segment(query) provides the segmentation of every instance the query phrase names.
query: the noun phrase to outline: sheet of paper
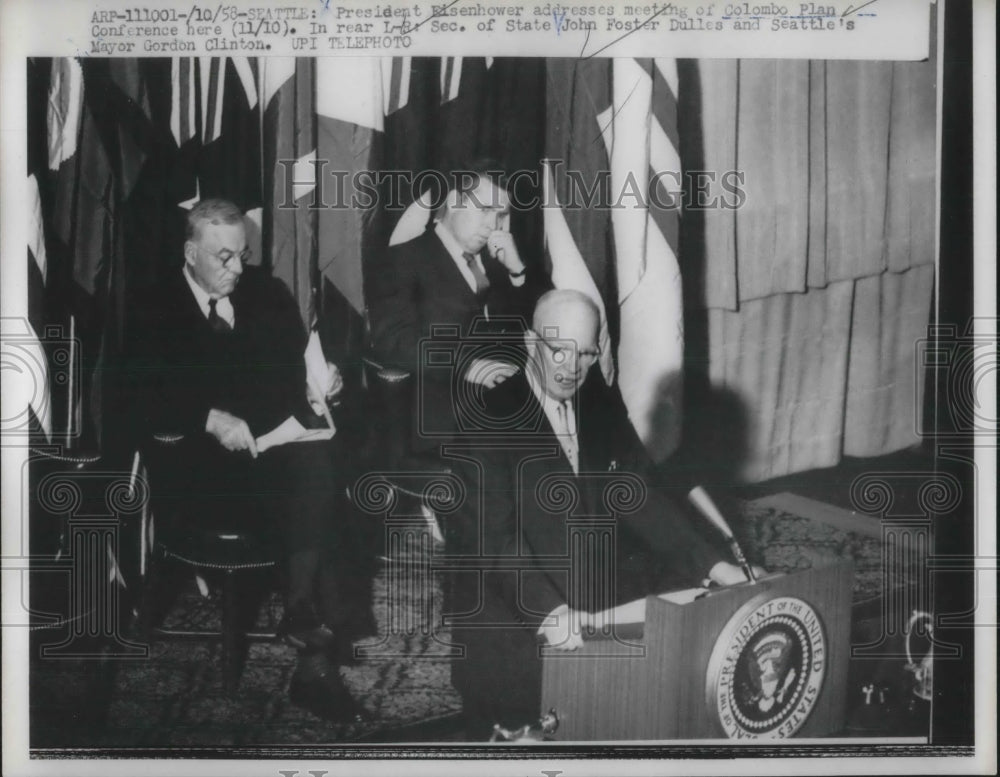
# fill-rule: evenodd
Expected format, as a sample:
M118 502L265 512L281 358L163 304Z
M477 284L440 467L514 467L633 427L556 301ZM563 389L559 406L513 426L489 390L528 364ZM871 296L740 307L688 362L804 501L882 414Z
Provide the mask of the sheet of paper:
M260 436L256 440L258 453L262 453L273 447L281 445L332 439L336 431L330 428L312 429L306 429L295 417L291 417L273 430Z

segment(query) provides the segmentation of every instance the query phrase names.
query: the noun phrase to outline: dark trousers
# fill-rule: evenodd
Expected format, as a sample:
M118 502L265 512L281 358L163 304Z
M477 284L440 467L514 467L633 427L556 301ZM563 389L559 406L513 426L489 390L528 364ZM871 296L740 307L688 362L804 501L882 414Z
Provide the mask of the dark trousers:
M370 536L365 520L346 499L345 488L348 482L339 440L292 443L265 451L254 460L247 451L229 452L207 435L186 439L170 453L167 475L155 486L162 511L169 517L171 532L194 532L203 528L244 530L281 549L286 583L286 605L298 608L312 607L319 618L332 627L350 630L352 623L366 619L372 555Z
M592 612L624 604L646 596L697 585L719 557L711 545L702 538L685 506L651 489L642 508L612 521L612 532L606 519L573 519L571 530L553 515L553 542L544 550L550 558L564 558L567 569L546 572L530 571L531 559L524 559L522 570L491 570L484 560L483 569L449 572L446 582L445 613L452 625L452 642L464 648L464 656L452 660L452 680L461 697L471 731L489 733L494 722L511 729L536 722L540 714L542 665L537 620L517 607L526 587L541 584L541 577L548 575L560 581L570 607ZM449 551L475 555L476 546L453 525ZM600 504L596 495L583 493L584 504ZM586 488L585 478L574 482Z

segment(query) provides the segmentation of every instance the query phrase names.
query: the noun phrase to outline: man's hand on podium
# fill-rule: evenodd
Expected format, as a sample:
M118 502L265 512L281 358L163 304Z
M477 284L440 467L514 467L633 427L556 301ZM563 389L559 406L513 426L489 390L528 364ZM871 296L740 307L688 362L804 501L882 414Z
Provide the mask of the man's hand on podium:
M735 585L748 582L747 576L741 567L730 562L720 561L714 565L710 571L708 576L711 581L723 586ZM758 579L767 575L767 571L755 564L752 568L755 575Z
M564 604L552 611L547 617L546 622L538 629L538 634L543 637L548 645L558 650L573 651L583 646L582 625L586 614L571 609Z

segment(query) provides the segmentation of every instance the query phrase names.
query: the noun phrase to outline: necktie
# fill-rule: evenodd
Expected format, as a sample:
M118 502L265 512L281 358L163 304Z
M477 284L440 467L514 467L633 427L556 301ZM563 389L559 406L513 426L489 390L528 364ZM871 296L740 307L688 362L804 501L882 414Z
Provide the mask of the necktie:
M229 333L232 328L218 313L216 309L217 300L213 298L209 300L209 310L208 321L211 328L215 333L222 334Z
M476 293L478 297L483 298L490 288L490 282L484 273L480 268L475 255L470 253L462 253L468 266L474 277L476 286Z
M556 430L562 447L570 463L574 473L578 473L578 459L579 455L577 443L575 436L575 420L566 402L558 402L556 407L560 428Z

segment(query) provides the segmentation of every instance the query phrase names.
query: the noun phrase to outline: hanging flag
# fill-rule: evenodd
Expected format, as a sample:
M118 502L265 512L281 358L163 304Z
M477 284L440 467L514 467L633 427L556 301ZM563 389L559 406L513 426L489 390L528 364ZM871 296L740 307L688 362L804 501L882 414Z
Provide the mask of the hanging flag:
M433 137L434 152L428 162L428 167L446 174L474 160L484 157L494 157L503 163L506 150L498 140L504 118L498 115L496 102L499 96L495 90L484 58L445 57L440 60L441 100L436 112ZM537 165L537 157L532 166Z
M201 131L203 145L207 145L219 137L222 131L223 100L225 89L224 74L226 58L201 57L198 62L199 66L202 126Z
M441 86L441 103L443 104L456 98L459 94L462 74L462 69L463 57L443 57L441 60L440 82Z
M119 363L126 333L130 291L156 281L162 251L171 246L162 240L166 215L162 193L162 166L157 161L164 147L173 146L165 124L154 124L154 116L166 116L167 61L126 58L88 61L84 64L85 105L96 126L95 140L101 144L110 170L110 189L107 195L102 265L91 299L78 300L76 326L81 341L80 358L83 404L80 412L85 445L93 444L103 454L111 454L132 443L125 419L119 416L124 404L118 371L110 368Z
M61 248L67 252L74 282L88 295L93 295L110 253L110 221L113 202L111 165L89 107L85 104L83 71L79 62L71 58L62 58L53 62L49 100L48 128L49 142L49 168L54 174L53 230Z
M261 60L260 105L263 112L263 181L268 203L263 222L263 253L273 275L286 283L298 303L304 324L311 327L315 317L313 290L315 284L317 240L317 211L310 208L316 188L315 75L315 59L272 57Z
M197 160L197 183L201 198L220 197L233 201L247 214L251 225L261 226L263 197L260 171L261 155L261 120L257 80L258 61L243 57L200 59L198 63L202 105L201 124L201 145ZM252 226L247 240L256 257L260 257L260 245Z
M45 320L44 293L47 274L47 256L45 247L42 208L36 175L28 175L27 197L30 222L28 232L28 313L27 336L24 347L36 369L30 376L34 385L29 394L29 406L39 427L43 431L46 442L51 442L53 429L51 406L51 389L47 356L41 344L38 333L44 330Z
M101 426L89 412L93 398L93 375L102 348L104 305L114 252L113 238L114 226L115 186L111 157L105 144L114 141L113 130L98 124L93 109L103 107L99 89L88 101L87 73L101 77L101 63L87 59L85 69L79 61L63 57L52 62L48 109L49 165L53 200L52 215L52 235L48 255L49 267L58 267L61 307L52 321L69 329L80 347L73 350L74 363L69 367L69 375L80 375L80 384L70 392L66 435L76 444L99 445ZM81 444L78 438L81 433L87 438Z
M433 152L438 140L436 136L436 118L441 108L439 73L440 58L387 58L382 60L383 96L387 109L384 113L383 134L377 138L372 150L371 164L374 171L399 171L403 174L416 174L434 169ZM373 233L389 234L402 213L426 187L413 187L410 182L400 179L395 182L385 176L378 189L380 205L373 219ZM386 79L389 87L386 91Z
M193 57L177 57L171 59L171 92L170 123L171 133L176 148L172 168L166 176L166 183L173 201L172 207L179 234L183 234L183 223L187 213L201 198L201 188L198 176L198 159L201 149L201 138L199 130L200 104L198 97L198 59Z
M563 210L556 193L549 161L544 160L542 165L544 181L544 210L545 240L552 267L551 278L554 287L560 289L574 289L589 296L598 307L601 319L599 337L599 345L601 350L600 363L602 372L608 385L614 382L614 362L604 301L590 273L565 219Z
M365 342L364 317L363 260L366 255L382 247L375 244L383 237L375 228L381 204L375 194L375 181L369 174L377 165L387 112L401 110L407 103L411 68L409 59L339 57L318 59L316 63L316 107L317 155L325 165L321 172L324 201L331 207L323 207L318 216L319 244L317 263L320 280L321 332L327 357L342 364L356 362Z
M197 135L197 122L195 76L195 59L188 57L173 57L171 61L171 102L170 127L178 149Z
M381 70L383 81L384 114L387 116L403 108L407 105L409 98L412 61L411 57L389 57L381 59Z
M610 161L602 135L603 124L598 120L598 115L610 115L611 99L611 60L594 58L585 60L551 59L546 62L546 149L553 188L551 196L561 205L561 214L606 312L610 343L617 343L618 305L614 275L614 248L612 240L610 178ZM605 370L605 376L614 374L614 349L609 346L607 358L611 359L611 367ZM550 194L546 193L542 203L551 204ZM550 235L546 210L546 236Z
M83 103L83 75L79 62L71 58L60 58L53 62L49 92L47 128L49 155L49 170L58 171L62 163L74 157L76 153Z
M369 212L379 206L372 196L365 197L357 176L371 169L371 157L376 134L383 132L386 100L383 91L385 81L395 79L397 69L390 66L388 75L383 71L388 60L376 58L325 58L317 61L316 82L317 93L316 110L317 118L318 156L328 165L323 169L325 198L333 207L322 209L319 219L320 243L319 269L359 315L363 313L364 303L362 284L362 247ZM394 101L402 104L401 90L406 78L399 72L399 92Z
M618 353L619 385L632 423L654 460L662 460L679 447L682 421L683 353L683 313L680 271L677 259L678 209L671 206L669 195L676 195L681 179L676 137L676 61L667 59L645 60L613 59L613 105L599 116L611 164L611 187L616 207L612 209L620 323ZM650 183L668 188L650 202Z
M259 104L258 60L245 57L173 58L171 65L170 131L178 150L176 170L172 175L176 192L175 205L186 212L202 198L219 197L233 201L246 213L248 221L247 241L255 262L261 261L262 249L263 193L261 175L261 116Z

